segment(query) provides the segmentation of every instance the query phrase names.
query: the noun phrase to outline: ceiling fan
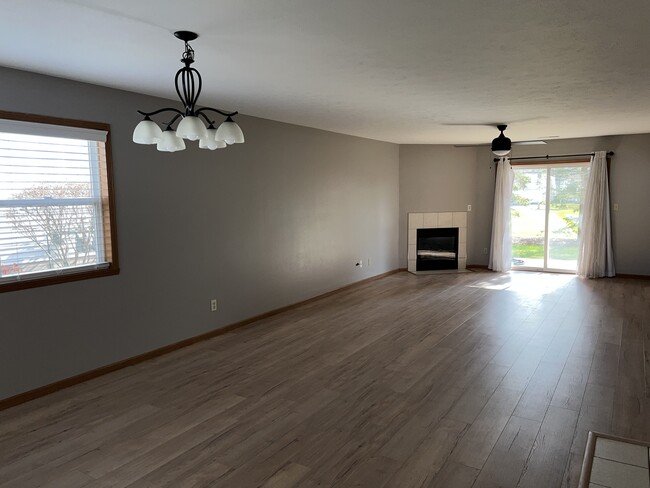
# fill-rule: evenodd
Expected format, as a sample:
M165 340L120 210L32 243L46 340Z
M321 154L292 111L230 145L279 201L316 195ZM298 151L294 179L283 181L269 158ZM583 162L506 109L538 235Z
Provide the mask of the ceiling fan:
M499 124L495 126L500 132L499 136L492 140L491 149L494 155L501 157L508 155L511 151L513 145L545 145L547 142L540 140L536 140L518 141L512 142L510 138L506 137L504 133L508 125L504 124ZM486 146L489 144L471 144L467 145L455 145L455 147L475 147Z

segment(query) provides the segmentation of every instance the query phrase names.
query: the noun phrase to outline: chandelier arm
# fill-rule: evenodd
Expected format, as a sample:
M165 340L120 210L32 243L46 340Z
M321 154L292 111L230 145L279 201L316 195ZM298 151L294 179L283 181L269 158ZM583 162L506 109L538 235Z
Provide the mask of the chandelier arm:
M193 114L194 101L195 85L195 81L191 68L186 71L185 76L186 85L184 85L184 89L186 96L186 105L190 113Z
M206 122L209 126L213 126L215 122L215 121L210 120L205 114L199 111L197 111L195 112L197 116L201 116Z
M195 76L191 76L192 82L192 100L191 104L192 112L194 112L196 102L197 102L202 90L202 78L197 69L191 68L191 73L196 73L196 83L194 77Z
M189 69L184 71L182 79L183 83L184 103L187 109L188 113L192 113L191 106L191 88L192 80L191 73Z
M171 126L175 123L178 118L183 116L183 113L179 111L176 112L178 112L177 115L174 116L170 122L165 124L168 127L166 128L171 128Z
M195 68L184 67L178 71L175 80L175 85L177 93L186 110L186 115L194 115L195 113L194 109L202 89L202 78L199 72ZM179 76L181 82L179 88Z
M146 117L148 117L159 114L164 112L171 111L176 113L180 115L184 115L182 114L184 113L177 109L173 108L164 108L151 112L144 112L140 110L137 110L137 112Z
M185 91L185 80L184 78L185 68L182 68L177 71L175 78L175 88L178 96L185 108L187 114L187 103L184 97ZM183 94L179 87L179 76L181 77L181 81L183 89Z
M233 112L227 112L217 109L209 107L204 107L194 112L198 115L204 111L212 111L224 116L229 117L231 117L239 114L238 113L237 111Z

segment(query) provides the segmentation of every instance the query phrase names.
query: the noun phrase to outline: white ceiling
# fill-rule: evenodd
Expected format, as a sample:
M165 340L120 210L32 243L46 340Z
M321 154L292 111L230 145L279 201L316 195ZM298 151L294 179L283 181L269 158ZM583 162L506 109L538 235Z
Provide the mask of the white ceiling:
M184 45L171 34L176 30L194 30L201 36L192 43L205 88L198 104L209 105L266 118L397 143L486 143L498 134L494 128L452 124L509 122L508 136L514 139L559 138L650 132L650 2L646 0L437 0L184 0L3 0L0 4L0 65L175 99L173 79ZM159 107L133 107L151 111Z

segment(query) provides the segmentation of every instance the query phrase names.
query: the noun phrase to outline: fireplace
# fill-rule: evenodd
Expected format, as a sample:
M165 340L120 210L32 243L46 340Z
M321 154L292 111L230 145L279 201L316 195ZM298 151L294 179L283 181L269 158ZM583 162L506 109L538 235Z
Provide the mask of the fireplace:
M416 271L423 271L458 269L459 227L446 227L444 228L417 228Z
M418 256L418 230L440 230L451 228L454 232L452 237L456 237L455 249L444 250L438 252L456 253L457 271L466 270L467 254L467 230L468 212L416 212L408 214L407 259L409 272L416 274L425 274L434 273L441 269L439 266L445 266L444 271L449 272L452 268L452 264L448 262L424 263L425 269L420 271ZM421 253L420 260L432 261L425 258L450 258L450 255L432 255L437 249L427 249L430 253ZM434 269L425 267L434 265Z

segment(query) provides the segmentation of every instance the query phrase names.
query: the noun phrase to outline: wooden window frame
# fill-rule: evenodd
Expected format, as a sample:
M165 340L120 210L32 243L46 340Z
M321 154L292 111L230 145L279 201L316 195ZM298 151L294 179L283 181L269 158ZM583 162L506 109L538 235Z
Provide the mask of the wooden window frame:
M60 275L13 281L0 284L0 293L52 285L115 275L119 274L119 266L116 217L114 191L110 124L104 123L13 112L0 111L0 119L62 126L105 131L107 133L104 145L104 157L99 157L99 165L103 220L103 235L105 256L108 266L100 269L74 271L66 272Z

